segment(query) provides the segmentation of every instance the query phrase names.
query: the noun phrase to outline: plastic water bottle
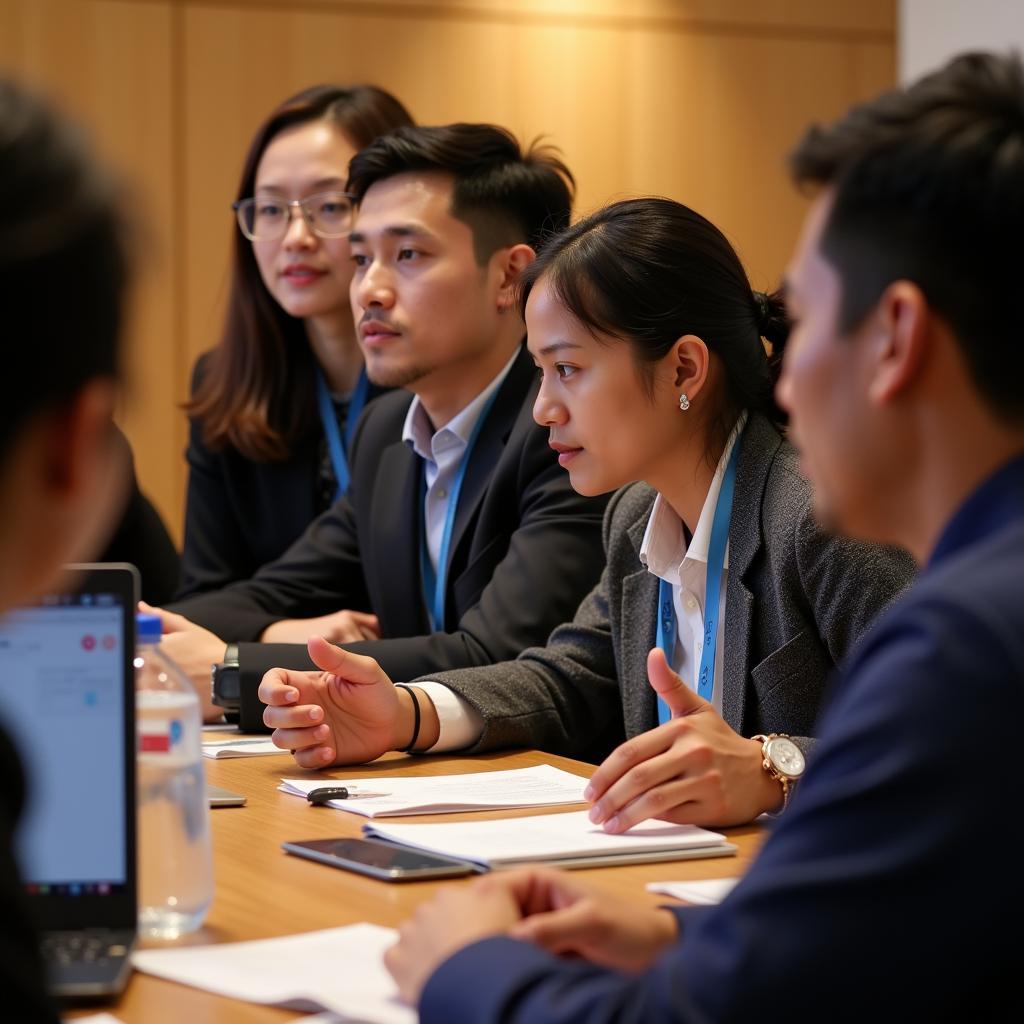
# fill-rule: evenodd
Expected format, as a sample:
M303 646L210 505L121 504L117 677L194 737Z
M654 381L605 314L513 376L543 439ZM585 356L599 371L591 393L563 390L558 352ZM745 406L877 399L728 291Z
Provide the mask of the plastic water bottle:
M137 615L136 693L138 756L138 860L139 930L145 936L170 940L195 930L202 924L213 897L213 877L208 808L201 752L201 717L198 696L182 670L160 649L161 623L158 615Z

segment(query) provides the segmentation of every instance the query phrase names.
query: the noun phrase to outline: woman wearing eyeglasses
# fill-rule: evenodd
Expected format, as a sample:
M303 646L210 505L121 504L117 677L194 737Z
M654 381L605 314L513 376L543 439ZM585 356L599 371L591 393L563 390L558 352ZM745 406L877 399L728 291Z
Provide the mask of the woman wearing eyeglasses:
M188 410L191 426L181 597L219 588L234 580L247 578L283 552L347 487L347 448L362 408L377 394L366 379L349 301L351 203L345 191L349 158L375 138L413 121L401 102L377 87L360 85L349 88L319 85L296 94L273 111L254 136L243 167L235 209L239 226L233 251L233 276L226 319L220 344L197 361ZM374 619L349 612L341 623L321 624L338 640L373 638Z

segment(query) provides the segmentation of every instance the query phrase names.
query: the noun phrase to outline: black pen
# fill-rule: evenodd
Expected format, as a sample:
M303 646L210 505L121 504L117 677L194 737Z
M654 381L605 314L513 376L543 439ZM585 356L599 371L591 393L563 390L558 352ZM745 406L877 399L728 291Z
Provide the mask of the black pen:
M383 793L364 792L343 786L334 787L319 787L310 791L305 798L313 805L322 805L332 800L340 800L364 798L384 797L391 794Z

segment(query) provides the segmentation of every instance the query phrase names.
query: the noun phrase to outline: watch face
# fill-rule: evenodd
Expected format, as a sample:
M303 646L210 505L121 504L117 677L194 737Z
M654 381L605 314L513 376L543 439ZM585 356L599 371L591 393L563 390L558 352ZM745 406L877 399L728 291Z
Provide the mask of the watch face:
M790 739L783 737L773 737L768 744L766 753L774 768L789 779L799 778L803 774L805 767L805 758L799 747Z

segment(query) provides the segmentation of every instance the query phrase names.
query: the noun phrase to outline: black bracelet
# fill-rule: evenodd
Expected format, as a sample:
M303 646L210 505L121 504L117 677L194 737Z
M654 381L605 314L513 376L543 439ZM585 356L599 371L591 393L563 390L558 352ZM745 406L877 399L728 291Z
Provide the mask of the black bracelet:
M421 725L421 714L418 699L412 687L399 683L394 686L407 690L413 703L414 715L414 724L412 737L408 746L399 751L405 753L412 753L419 736Z

